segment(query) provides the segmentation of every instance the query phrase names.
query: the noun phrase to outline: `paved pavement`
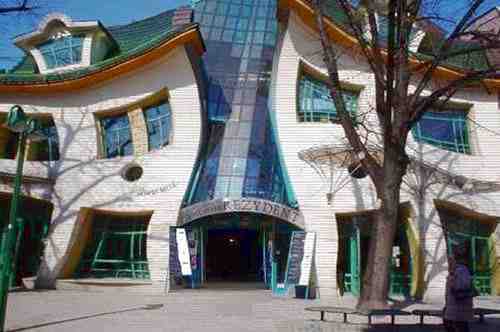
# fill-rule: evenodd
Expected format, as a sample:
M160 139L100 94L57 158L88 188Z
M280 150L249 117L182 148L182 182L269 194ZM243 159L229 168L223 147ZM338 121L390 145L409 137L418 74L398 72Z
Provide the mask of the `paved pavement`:
M22 291L10 293L7 312L6 331L36 331L53 332L108 331L112 332L141 331L202 331L206 332L233 331L290 331L313 332L342 331L390 331L389 318L376 318L374 327L367 329L365 317L349 317L351 324L341 324L341 317L330 314L326 315L327 322L319 322L319 313L303 311L306 306L323 304L348 306L354 304L352 299L324 301L283 298L273 298L268 290L220 288L216 289L183 290L164 295L152 295L117 289L102 291L94 289L89 291L71 290L36 291ZM412 316L408 318L397 318L397 322L406 324L397 331L411 332L416 331L442 331L440 318L427 318L425 328L418 327L418 318ZM500 316L487 318L487 324L473 324L472 332L500 332ZM480 299L481 306L500 308L500 298ZM436 308L440 305L427 305Z

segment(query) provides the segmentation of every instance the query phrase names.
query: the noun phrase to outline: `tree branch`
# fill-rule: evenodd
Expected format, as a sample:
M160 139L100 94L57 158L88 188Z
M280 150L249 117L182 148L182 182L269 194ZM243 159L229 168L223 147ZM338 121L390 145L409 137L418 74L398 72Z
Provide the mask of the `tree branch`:
M346 109L341 86L338 71L337 55L327 35L323 20L324 16L321 0L313 0L312 2L316 21L319 31L320 39L324 53L324 62L327 67L328 73L330 80L329 84L331 96L333 100L344 131L349 142L355 153L362 153L365 157L361 161L374 183L381 183L382 179L381 167L365 146L356 130L351 116Z
M2 7L0 7L0 14L3 14L17 12L24 12L29 11L34 9L34 7L28 6L28 0L23 0L22 3L16 6Z
M475 0L470 6L468 11L462 18L448 38L445 41L441 47L439 53L434 57L425 73L423 77L420 81L415 91L413 96L410 101L410 105L414 105L417 99L428 85L434 75L435 70L442 62L453 42L467 26L467 23L471 18L480 6L485 0Z

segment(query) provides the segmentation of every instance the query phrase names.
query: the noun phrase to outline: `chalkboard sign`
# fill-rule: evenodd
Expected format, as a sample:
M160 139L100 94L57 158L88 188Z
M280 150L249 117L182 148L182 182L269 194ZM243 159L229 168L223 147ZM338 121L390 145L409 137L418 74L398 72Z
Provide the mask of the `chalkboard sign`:
M306 236L306 232L300 231L294 231L291 236L289 254L286 278L286 284L291 285L298 284L301 272L301 265L304 253L304 245Z
M176 230L175 226L170 228L169 247L169 267L170 275L175 279L181 279L182 275L181 268L178 255L178 251L176 235Z

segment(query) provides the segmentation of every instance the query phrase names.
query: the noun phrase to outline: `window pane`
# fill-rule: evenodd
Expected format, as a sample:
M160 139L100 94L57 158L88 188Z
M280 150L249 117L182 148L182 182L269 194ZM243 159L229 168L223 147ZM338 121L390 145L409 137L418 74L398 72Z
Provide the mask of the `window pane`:
M309 75L304 73L300 78L298 99L298 117L300 122L325 122L338 119L334 103L330 95L330 91L327 85L323 82L314 78ZM343 93L346 109L350 112L352 116L355 116L357 108L358 93L345 90Z
M144 112L147 125L148 133L149 150L158 149L168 144L169 142L171 123L171 113L169 105L166 101L161 103L147 108Z
M81 59L83 36L65 36L60 38L48 41L39 45L38 48L44 58L46 65L48 69L65 66L73 64L80 63Z
M113 158L113 157L129 155L133 154L133 148L130 127L128 116L126 113L122 115L101 119L101 125L103 133L103 140L105 152L105 156L108 158Z
M470 147L468 138L468 134L466 118L466 111L432 111L426 112L412 130L412 133L416 141L433 145L446 150L462 153L470 153Z

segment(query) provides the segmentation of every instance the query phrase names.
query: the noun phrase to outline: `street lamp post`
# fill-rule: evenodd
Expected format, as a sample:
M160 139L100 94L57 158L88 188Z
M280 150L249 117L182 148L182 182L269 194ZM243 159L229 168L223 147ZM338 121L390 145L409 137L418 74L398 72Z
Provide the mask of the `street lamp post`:
M9 221L2 231L0 247L0 332L4 332L4 327L8 293L11 281L12 270L17 259L17 252L15 252L16 242L17 237L15 228L20 197L23 168L27 138L34 141L43 139L43 135L39 134L38 125L36 120L28 118L20 106L16 105L9 110L7 121L4 126L14 132L18 133L17 160L17 164L12 197L10 205Z

